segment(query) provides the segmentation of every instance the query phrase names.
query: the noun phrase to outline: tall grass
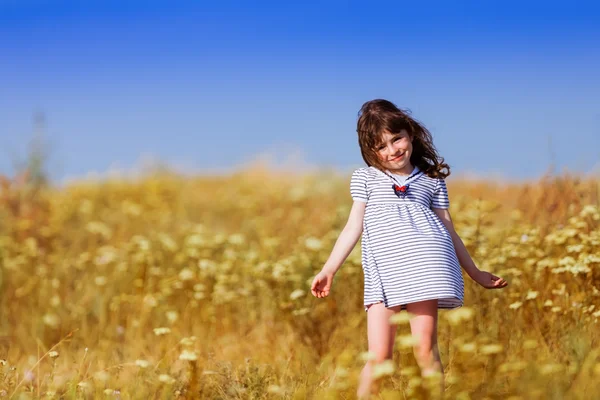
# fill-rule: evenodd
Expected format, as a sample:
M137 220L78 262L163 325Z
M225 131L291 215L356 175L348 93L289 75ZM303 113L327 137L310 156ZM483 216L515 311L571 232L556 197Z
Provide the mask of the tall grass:
M331 296L317 300L308 293L310 279L320 270L346 220L351 205L348 176L329 173L291 176L253 168L227 177L184 177L171 173L156 174L137 181L110 179L99 182L77 182L60 189L32 184L26 175L0 181L0 398L66 397L252 399L353 399L366 345L366 314L362 307L362 276L359 245L336 276ZM448 398L585 399L600 391L600 246L599 180L562 175L519 184L448 180L454 224L480 268L490 270L510 280L510 287L502 291L485 291L466 279L465 308L440 314L440 342ZM381 375L382 399L431 398L428 383L421 379L408 342L409 327L401 322L393 367Z

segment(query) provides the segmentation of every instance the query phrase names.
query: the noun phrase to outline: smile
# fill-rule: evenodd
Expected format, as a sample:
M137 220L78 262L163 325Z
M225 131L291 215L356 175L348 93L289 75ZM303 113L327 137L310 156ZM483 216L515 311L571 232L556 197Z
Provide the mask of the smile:
M404 155L404 153L403 153L398 156L390 160L391 161L397 161L403 157Z

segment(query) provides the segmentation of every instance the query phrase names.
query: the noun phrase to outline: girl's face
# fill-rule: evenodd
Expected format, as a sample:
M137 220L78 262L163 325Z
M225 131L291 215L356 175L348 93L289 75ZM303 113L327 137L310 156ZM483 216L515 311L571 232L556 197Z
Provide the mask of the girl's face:
M392 172L404 175L407 175L411 173L413 169L410 159L413 149L412 142L413 138L408 134L406 130L402 130L400 133L394 134L384 131L382 135L382 141L375 150L377 153L383 166Z

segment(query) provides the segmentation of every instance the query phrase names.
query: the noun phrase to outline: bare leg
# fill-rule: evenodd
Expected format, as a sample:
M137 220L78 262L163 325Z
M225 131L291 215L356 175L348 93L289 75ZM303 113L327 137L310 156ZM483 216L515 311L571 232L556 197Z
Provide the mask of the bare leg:
M437 373L441 373L441 388L443 393L444 382L443 381L443 368L439 352L437 340L437 327L438 305L437 300L428 300L407 305L407 311L415 316L410 321L412 335L418 337L418 344L414 348L415 357L421 369L421 373L423 377L429 376Z
M356 396L360 399L367 399L371 393L372 385L372 372L373 366L387 359L392 359L393 355L393 350L397 326L389 323L390 317L395 313L396 309L389 309L385 307L384 303L379 303L369 306L367 313L368 325L368 345L369 351L375 355L375 359L367 362L360 375L359 385Z

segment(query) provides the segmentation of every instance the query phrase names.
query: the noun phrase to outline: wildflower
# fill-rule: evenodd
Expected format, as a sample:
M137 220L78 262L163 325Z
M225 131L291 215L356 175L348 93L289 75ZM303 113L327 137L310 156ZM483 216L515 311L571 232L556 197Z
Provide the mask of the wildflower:
M178 317L178 313L175 311L168 311L167 313L166 311L166 316L170 323L173 323L177 321Z
M598 220L600 216L598 207L594 205L585 205L582 209L579 215L582 217L591 216L594 218L592 219Z
M377 379L383 376L388 375L392 375L395 370L395 365L394 367L393 361L388 359L389 360L384 360L383 362L379 363L373 367L373 371L372 375L373 379Z
M409 335L405 335L399 336L396 340L396 341L401 348L410 348L414 346L418 345L419 341L418 337L408 334Z
M197 339L196 336L192 336L190 337L186 337L180 340L180 344L184 346L192 346L196 340Z
M143 300L144 305L150 308L156 307L158 304L158 302L155 297L149 294L145 296Z
M589 306L587 309L586 308L584 312L589 313L590 313L595 309L595 305L593 305Z
M310 312L310 308L303 308L301 309L300 309L292 311L292 315L297 316L305 315L309 313Z
M285 392L283 388L277 385L270 385L267 390L270 393L283 395Z
M51 306L56 307L60 306L61 302L60 297L58 295L54 295L50 300L50 302Z
M318 250L322 248L322 243L319 239L312 237L305 239L305 245L308 249L313 250Z
M150 364L147 360L139 359L135 361L135 364L141 368L147 368L151 365Z
M165 335L171 332L171 329L167 327L160 327L158 328L154 328L153 330L155 335L158 336Z
M408 313L402 313L398 312L391 316L389 320L390 324L399 324L397 325L404 324L408 324L413 316L412 314Z
M515 302L509 305L509 308L512 309L516 310L517 309L521 307L523 303L520 301L516 301L518 302Z
M198 265L199 269L209 271L207 270L212 270L216 269L217 265L214 261L206 259L202 259L198 261Z
M462 352L469 353L474 353L476 350L476 343L472 343L466 343L460 346L459 350Z
M205 290L205 285L201 283L198 283L194 285L193 290L197 292L199 292Z
M158 380L159 378L159 381L164 383L171 384L175 382L175 379L170 376L171 375L165 374L160 374Z
M150 250L151 246L151 244L149 240L143 236L139 235L135 235L131 240L136 244L138 245L139 249L143 252Z
M35 377L35 375L32 371L28 370L27 370L24 375L23 379L27 381L33 381Z
M107 382L110 378L110 375L105 371L102 370L97 372L94 375L95 378L101 381Z
M58 328L58 327L60 323L60 319L56 314L48 313L43 316L43 320L44 324L53 328Z
M527 363L523 361L515 361L517 362L501 364L499 367L500 372L516 372L524 370L527 366Z
M575 245L571 245L567 246L567 252L572 253L574 252L577 253L581 252L583 250L584 246L583 244L577 244Z
M191 361L195 361L197 360L197 356L195 352L193 351L185 350L180 354L179 359L182 360Z
M52 358L57 358L59 355L60 354L56 351L50 351L48 354L49 357Z
M237 233L239 234L234 234L229 236L228 240L230 244L235 244L239 245L244 243L245 242L245 238L244 235Z
M537 297L539 293L540 292L529 290L526 296L526 300L529 300L537 298Z
M364 362L375 360L376 356L374 352L368 351L370 352L362 352L360 355L360 359Z
M470 320L474 315L474 310L469 307L462 307L457 309L450 311L446 313L446 317L451 325L457 325L464 321Z
M105 224L101 222L93 221L89 222L86 226L86 230L90 233L95 234L97 234L101 236L105 239L109 239L112 235L112 230Z
M486 355L499 353L503 351L503 346L500 344L491 344L489 345L485 345L481 347L481 353Z
M175 241L169 236L163 233L159 234L159 239L165 248L171 251L176 251L178 247Z
M551 363L550 364L546 364L540 367L540 373L543 375L547 375L555 373L562 371L563 367L561 364Z
M214 375L218 374L218 372L210 370L205 370L201 373L204 375Z
M98 276L96 277L95 278L95 284L100 287L104 286L106 285L108 280L107 279L105 276Z
M305 291L301 289L297 289L290 294L290 299L295 300L299 298L300 298L305 295Z
M181 270L179 274L179 279L183 280L181 281L186 281L194 279L195 275L193 271L191 269L185 268Z

